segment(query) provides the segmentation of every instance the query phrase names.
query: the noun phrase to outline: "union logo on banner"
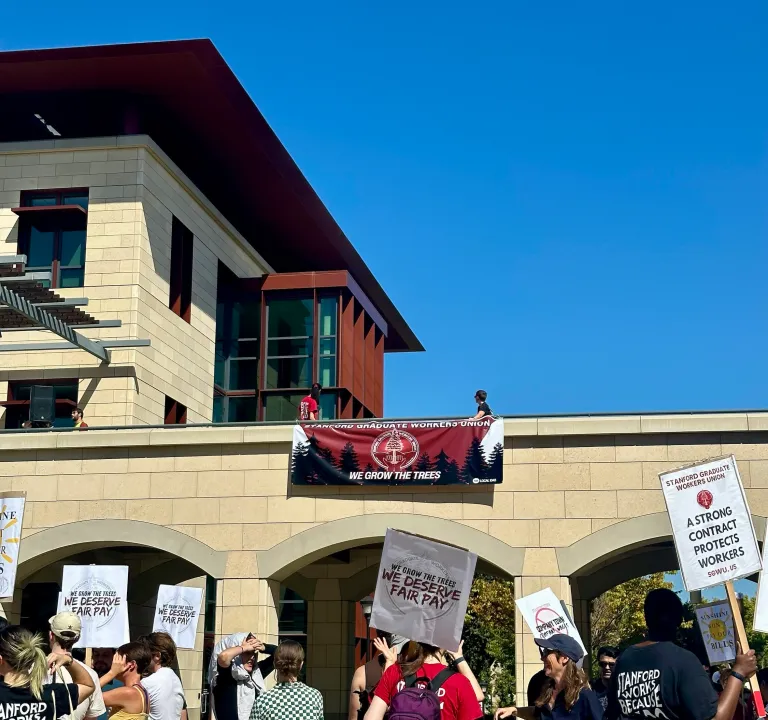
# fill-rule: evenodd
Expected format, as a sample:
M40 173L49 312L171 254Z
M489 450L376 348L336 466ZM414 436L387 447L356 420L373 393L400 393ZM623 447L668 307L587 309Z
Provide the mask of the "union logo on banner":
M411 466L418 456L419 452L419 443L411 433L396 429L392 429L380 434L371 445L371 456L376 463L386 471L401 471Z
M312 485L361 484L414 485L449 485L462 484L472 486L501 483L503 474L504 434L504 419L488 417L477 421L463 420L390 421L373 419L365 421L297 424L294 428L291 452L291 479L293 484Z

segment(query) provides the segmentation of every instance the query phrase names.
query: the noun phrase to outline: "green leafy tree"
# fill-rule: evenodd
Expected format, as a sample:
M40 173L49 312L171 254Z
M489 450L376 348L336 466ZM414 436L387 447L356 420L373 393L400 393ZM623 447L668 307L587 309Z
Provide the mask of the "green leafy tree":
M464 655L486 693L486 704L495 707L513 705L515 700L515 627L514 582L509 580L501 580L489 575L476 574L473 584L467 609L464 628Z
M645 598L650 591L659 588L672 588L673 584L664 580L664 573L657 573L628 581L611 589L593 601L591 611L591 644L593 651L593 677L597 671L597 660L594 656L601 645L614 645L623 648L640 641L644 636L646 630L643 609Z

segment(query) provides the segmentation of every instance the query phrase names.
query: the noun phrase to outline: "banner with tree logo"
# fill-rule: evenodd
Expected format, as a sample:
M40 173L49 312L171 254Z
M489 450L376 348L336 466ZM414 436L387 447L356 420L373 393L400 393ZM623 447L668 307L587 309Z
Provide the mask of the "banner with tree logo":
M415 485L496 484L502 482L503 468L504 420L488 417L478 421L458 420L402 422L372 421L357 423L313 423L297 424L294 428L291 469L292 483L300 485L336 485L340 484L371 485Z

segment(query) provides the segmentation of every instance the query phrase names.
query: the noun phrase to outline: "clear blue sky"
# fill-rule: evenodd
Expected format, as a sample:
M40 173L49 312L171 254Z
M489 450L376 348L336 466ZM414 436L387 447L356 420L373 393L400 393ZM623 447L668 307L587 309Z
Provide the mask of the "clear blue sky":
M175 0L69 4L39 0L32 11L15 2L4 8L0 48L9 49L210 36L427 348L424 354L387 358L386 411L389 416L468 414L476 387L485 387L496 413L538 413L768 407L766 308L768 153L767 52L768 4L751 0L732 6L714 0L645 3L503 2L247 2Z

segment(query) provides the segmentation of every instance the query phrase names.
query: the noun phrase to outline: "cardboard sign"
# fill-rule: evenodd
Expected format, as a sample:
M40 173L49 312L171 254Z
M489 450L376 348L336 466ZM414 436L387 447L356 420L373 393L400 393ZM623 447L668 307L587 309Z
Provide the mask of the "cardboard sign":
M545 639L557 634L564 634L573 637L581 646L586 656L586 648L578 631L561 603L549 587L540 591L516 600L516 604L534 637Z
M748 576L759 571L762 564L751 516L734 456L732 455L659 475L671 522L675 544L685 588L690 592Z
M25 502L25 493L14 492L0 493L0 598L4 599L13 597L20 548Z
M696 611L697 622L706 648L710 666L734 661L736 657L736 641L733 615L727 600L698 607Z
M103 566L97 565L63 567L62 590L59 597L59 612L70 611L78 615L82 623L82 632L76 648L117 647L129 641L127 594L128 566Z
M203 592L202 588L166 585L160 585L158 590L156 610L153 625L153 632L163 631L169 634L179 648L194 649Z
M474 553L394 530L387 529L374 598L371 620L372 627L443 648L454 653L459 646L477 558Z

